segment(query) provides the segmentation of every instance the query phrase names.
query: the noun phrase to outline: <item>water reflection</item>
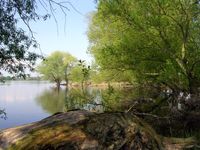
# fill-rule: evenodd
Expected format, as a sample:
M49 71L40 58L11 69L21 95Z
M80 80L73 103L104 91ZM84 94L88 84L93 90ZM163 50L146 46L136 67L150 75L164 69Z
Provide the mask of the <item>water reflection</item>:
M4 84L0 84L0 100L2 101L6 101L6 103L17 103L21 102L22 103L26 101L31 99L42 92L44 88L45 85L49 85L50 86L48 82L24 81L12 81L14 82L9 82Z
M62 89L58 90L54 88L50 89L52 90L47 90L37 97L37 102L42 108L42 109L51 114L62 111L67 111L77 109L85 109L85 110L101 112L105 110L104 109L102 102L102 99L100 95L101 90L89 88L85 90L83 90L80 88L73 89L75 88L67 89Z
M139 89L127 89L113 88L112 86L108 86L108 88L93 88L89 87L84 89L78 88L73 88L65 89L64 87L59 90L52 87L54 85L47 82L27 81L13 81L5 84L0 84L0 110L5 109L8 118L6 120L0 119L0 129L11 127L28 123L40 120L53 114L57 112L63 112L75 109L85 109L91 111L101 112L106 111L123 111L129 108L131 102L137 97L145 97L145 94L148 95L147 93L142 91L142 95Z
M81 88L77 88L63 89L58 90L54 88L45 91L40 95L36 98L38 103L42 108L44 110L47 112L52 114L58 112L63 112L71 110L79 109L83 109L91 111L99 112L110 111L123 111L126 104L126 101L128 101L132 100L137 97L137 94L129 89L115 89L111 87L110 87L106 89L88 88L83 91Z
M56 89L51 88L51 89L46 90L41 93L41 95L37 96L36 99L37 104L42 107L43 110L50 114L52 114L56 112L62 111L64 108L64 104L65 106L64 102L65 94L63 91L59 91Z
M53 86L51 83L43 81L10 81L12 82L7 82L4 84L0 84L0 110L5 110L7 116L7 120L1 119L0 120L0 129L11 127L24 124L29 123L40 120L50 115L49 113L44 112L41 108L41 107L36 104L36 99L37 95L42 95L40 94L44 92L43 91L47 90L52 86Z

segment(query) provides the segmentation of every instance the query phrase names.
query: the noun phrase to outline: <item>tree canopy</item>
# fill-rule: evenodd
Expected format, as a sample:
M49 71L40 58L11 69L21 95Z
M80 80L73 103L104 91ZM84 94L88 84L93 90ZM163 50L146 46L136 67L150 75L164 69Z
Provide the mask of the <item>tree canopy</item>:
M26 0L24 1L20 1L12 0L8 1L2 0L4 1L0 1L0 68L11 73L15 73L17 72L22 75L26 67L30 68L35 62L35 60L40 56L35 53L28 51L28 49L32 46L36 48L37 44L34 38L27 35L23 29L17 27L17 24L19 20L18 17L22 19L27 25L30 20L35 20L39 18L35 11L35 1Z
M68 80L71 69L76 61L77 61L75 57L68 53L59 51L55 51L49 56L38 66L37 71L41 74L43 75L44 79L50 80L51 81L56 82L58 87L60 86L61 81L66 80L64 81L68 82Z
M90 26L88 34L90 42L89 51L94 57L98 65L104 70L109 70L113 72L118 72L123 73L126 71L130 70L130 74L139 82L143 81L168 87L175 91L187 91L193 94L199 85L200 75L200 70L199 66L200 62L200 43L199 45L200 21L199 2L195 0L153 0L149 1L143 0L111 0L107 1L99 0L97 12L94 13L90 24Z
M30 48L37 48L38 44L35 38L31 28L30 23L31 21L46 20L52 15L56 23L55 9L60 9L66 17L66 11L69 11L68 7L69 5L74 6L69 2L60 2L52 0L22 0L24 1L18 0L1 0L0 3L0 70L1 68L0 74L3 70L10 73L16 73L23 76L25 75L24 71L28 68L32 70L37 58L43 57L41 53L37 53L34 51L30 51ZM25 29L19 26L19 22L25 25L29 31L28 34ZM42 8L45 11L41 11Z

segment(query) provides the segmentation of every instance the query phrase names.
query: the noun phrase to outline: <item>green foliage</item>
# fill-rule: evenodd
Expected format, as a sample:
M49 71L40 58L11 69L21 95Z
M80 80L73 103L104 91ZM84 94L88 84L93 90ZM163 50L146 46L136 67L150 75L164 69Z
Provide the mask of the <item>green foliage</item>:
M21 76L24 76L24 72L26 68L33 69L33 65L34 65L37 58L42 57L37 54L29 51L28 50L31 46L33 47L37 47L37 44L33 36L28 36L23 29L17 27L19 20L22 20L27 26L30 20L38 20L39 18L43 18L43 16L41 17L35 12L35 8L36 4L35 0L26 0L22 1L10 0L8 1L4 0L0 2L0 55L0 65L1 71L4 70L10 73L16 73Z
M88 67L85 63L85 61L80 60L78 65L82 68L83 82L88 80L89 79L90 71L91 69L89 65Z
M76 61L76 58L71 55L68 53L59 51L55 51L49 56L38 66L37 71L41 74L43 75L44 79L45 79L56 82L58 85L63 80L68 80L68 77L70 74L71 69Z
M71 73L70 79L72 82L76 82L81 83L83 79L82 73L82 69L81 66L77 65L76 65L72 68Z
M81 83L88 81L90 78L90 74L91 76L90 72L91 70L90 66L85 63L85 61L79 60L73 68L71 72L71 80L76 82Z
M5 119L7 119L7 116L5 110L1 110L0 108L0 118Z
M44 0L40 1L34 0L1 0L0 3L0 69L1 67L0 75L4 71L25 78L25 70L29 69L29 70L33 71L37 58L42 58L42 56L34 52L28 51L30 47L37 48L38 46L30 25L30 22L41 20L45 21L52 15L55 21L56 21L55 15L56 11L54 10L59 9L66 17L66 12L69 10L68 7L70 5L76 10L71 3L67 3L59 2L52 0ZM20 27L23 24L30 33L26 33L26 30ZM40 8L44 9L46 11L39 11Z
M97 12L93 13L88 34L90 42L89 52L93 55L97 63L102 70L108 70L113 73L117 74L118 72L123 76L123 74L129 72L129 77L133 76L131 80L137 79L138 82L147 82L155 84L164 85L169 87L173 90L177 90L193 92L196 87L199 86L200 74L199 68L200 58L200 46L199 42L200 26L200 20L199 3L194 0L164 0L166 1L156 0L149 1L143 0L111 0L107 1L99 0Z
M61 90L62 91L58 91L57 89L50 89L52 90L47 90L42 93L42 94L37 97L37 102L43 109L44 110L49 113L52 114L63 111L64 109L65 103L64 101L65 97L65 93Z
M51 114L53 114L57 112L70 111L68 110L79 109L84 109L88 110L97 106L92 103L95 103L95 98L97 97L98 93L99 92L93 89L87 89L84 93L81 88L72 89L74 88L64 89L61 88L60 90L54 89L49 90L45 91L40 95L37 98L37 103L47 112Z

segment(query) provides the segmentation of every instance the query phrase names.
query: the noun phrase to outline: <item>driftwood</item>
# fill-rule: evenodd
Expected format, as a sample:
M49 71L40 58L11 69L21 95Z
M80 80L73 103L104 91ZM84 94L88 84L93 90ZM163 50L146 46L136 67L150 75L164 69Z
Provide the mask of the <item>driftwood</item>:
M196 141L191 138L187 139L183 139L165 138L156 134L154 130L147 124L141 119L140 119L131 113L127 113L115 112L111 113L107 112L99 114L81 110L72 111L65 113L58 113L54 115L35 123L30 124L13 128L7 129L0 132L0 149L4 150L8 149L9 150L80 150L122 150L163 150L161 149L172 150L170 149L177 150L182 149L185 147L191 147L195 145Z

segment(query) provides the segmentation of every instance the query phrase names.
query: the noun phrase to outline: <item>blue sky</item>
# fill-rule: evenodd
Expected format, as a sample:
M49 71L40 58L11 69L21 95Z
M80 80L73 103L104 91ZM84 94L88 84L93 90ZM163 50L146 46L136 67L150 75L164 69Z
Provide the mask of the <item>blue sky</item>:
M67 0L77 9L82 15L75 11L71 6L66 4L70 10L71 11L66 11L67 14L66 19L66 25L65 22L65 17L61 10L60 9L55 7L56 11L55 15L58 22L57 26L55 21L52 17L46 21L39 21L31 23L31 27L34 33L34 35L36 39L39 43L43 54L48 55L52 52L56 50L59 50L68 52L79 59L85 60L89 63L91 61L91 57L85 52L87 52L88 44L87 34L86 34L88 27L88 17L87 17L90 12L95 11L96 7L94 0ZM45 12L45 10L43 7L39 6L38 10L41 14ZM39 52L39 50L36 51Z

